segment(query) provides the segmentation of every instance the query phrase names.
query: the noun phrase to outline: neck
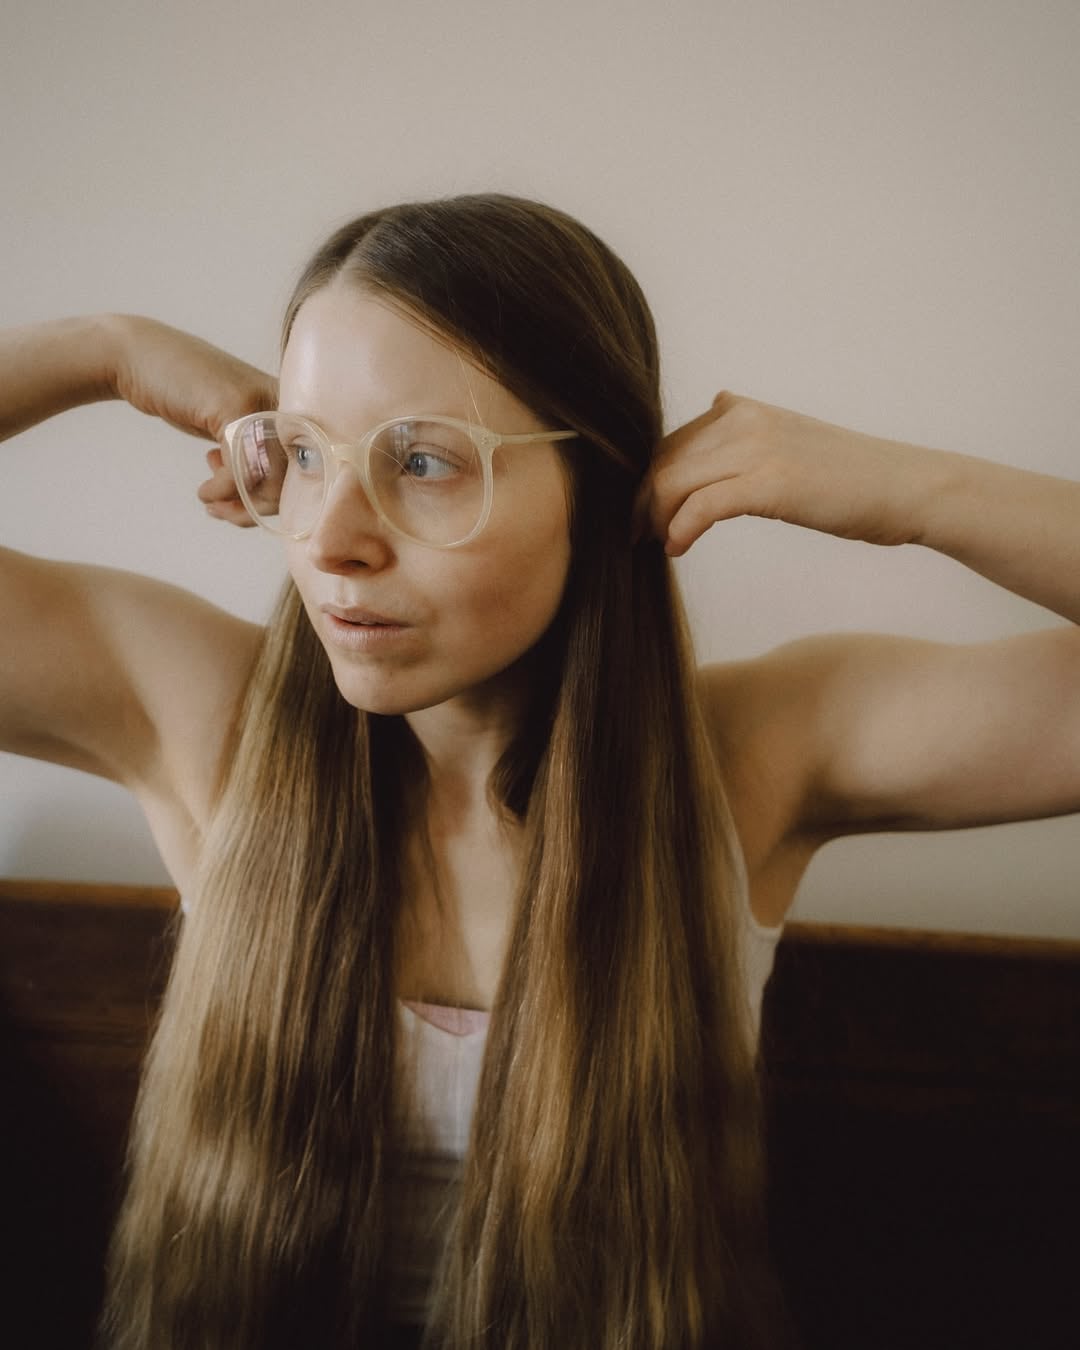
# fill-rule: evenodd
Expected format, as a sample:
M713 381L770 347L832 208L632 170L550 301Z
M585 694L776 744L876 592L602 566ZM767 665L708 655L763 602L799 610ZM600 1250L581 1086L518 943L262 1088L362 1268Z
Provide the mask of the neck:
M490 813L486 789L493 770L514 735L522 705L522 691L504 688L481 697L474 691L433 707L406 714L406 720L424 752L430 783L428 802L431 818L450 830Z
M492 807L486 792L491 773L515 732L517 707L514 701L455 700L405 716L425 755L430 783L422 814L410 828L404 864L403 899L395 952L395 987L409 997L473 1008L493 1007L510 931L522 862L523 831L511 813Z

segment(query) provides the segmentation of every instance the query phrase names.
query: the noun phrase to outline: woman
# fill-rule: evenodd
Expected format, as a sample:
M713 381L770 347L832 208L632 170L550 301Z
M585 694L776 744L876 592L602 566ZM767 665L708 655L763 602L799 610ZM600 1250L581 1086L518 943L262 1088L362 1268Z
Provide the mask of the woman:
M586 229L550 208L506 197L473 197L378 211L338 231L309 264L288 307L278 399L268 377L161 325L120 319L28 329L5 340L6 434L80 401L113 395L230 448L200 492L213 514L239 522L245 511L283 535L291 582L265 632L151 580L4 555L0 617L18 655L0 690L2 746L96 771L132 787L189 908L139 1100L128 1193L113 1247L107 1343L118 1347L379 1345L428 1323L432 1345L609 1346L775 1345L763 1236L753 1023L778 931L813 851L839 834L882 828L938 828L1080 810L1080 642L1072 626L972 648L847 635L794 643L763 659L695 670L667 553L681 554L713 522L749 512L876 543L924 542L1074 621L1080 616L1080 487L976 460L862 436L728 394L662 443L657 350L649 310L627 269Z

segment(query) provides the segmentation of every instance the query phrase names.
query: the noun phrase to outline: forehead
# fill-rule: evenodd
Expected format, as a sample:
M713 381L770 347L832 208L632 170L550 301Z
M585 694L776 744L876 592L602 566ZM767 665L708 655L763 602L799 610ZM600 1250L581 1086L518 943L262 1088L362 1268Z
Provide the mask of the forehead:
M385 299L337 279L308 298L298 310L282 361L280 380L280 408L309 415L331 430L360 434L380 421L415 412L434 412L480 421L504 432L535 423L524 405L448 340L440 337Z

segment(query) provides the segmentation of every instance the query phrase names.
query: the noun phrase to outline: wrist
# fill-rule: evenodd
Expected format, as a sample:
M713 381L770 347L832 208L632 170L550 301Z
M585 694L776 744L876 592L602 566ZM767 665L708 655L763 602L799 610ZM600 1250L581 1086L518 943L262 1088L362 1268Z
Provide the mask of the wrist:
M917 542L949 556L963 560L973 535L980 536L988 529L1000 530L1003 522L998 517L1011 498L1023 495L1024 479L1033 477L1008 466L961 453L934 451L935 469L926 496L923 526Z
M89 327L87 337L90 353L90 377L100 391L98 395L100 399L125 399L130 382L130 365L129 354L136 340L135 334L139 321L137 316L115 313L104 313L91 317L87 322Z
M896 497L899 518L896 524L897 535L902 541L940 550L942 537L948 532L948 521L957 501L963 499L966 456L910 444L889 443L895 463L899 460L901 481Z

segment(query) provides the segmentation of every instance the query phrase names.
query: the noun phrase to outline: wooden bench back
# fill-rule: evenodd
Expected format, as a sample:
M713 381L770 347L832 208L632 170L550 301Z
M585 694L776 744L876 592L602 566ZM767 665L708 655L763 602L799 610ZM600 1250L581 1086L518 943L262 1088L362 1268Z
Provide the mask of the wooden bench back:
M762 1041L772 1179L770 1210L777 1263L807 1350L912 1350L1072 1345L1080 1332L1080 945L793 924L784 937L766 999ZM143 1051L168 970L176 895L164 889L0 881L0 1163L4 1177L4 1320L8 1329L34 1327L33 1335L0 1342L70 1349L88 1345L101 1295L102 1258L118 1193L123 1152Z

